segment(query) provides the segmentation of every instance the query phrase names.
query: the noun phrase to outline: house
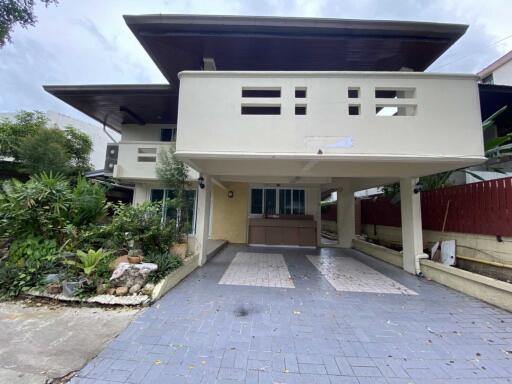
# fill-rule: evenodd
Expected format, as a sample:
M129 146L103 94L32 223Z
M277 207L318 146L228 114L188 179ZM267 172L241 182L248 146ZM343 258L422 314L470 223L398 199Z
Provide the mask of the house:
M171 147L191 168L190 198L195 201L192 246L199 255L200 265L206 263L208 239L222 239L230 242L278 246L320 246L320 199L326 191L338 191L338 247L350 247L355 236L354 192L398 181L401 187L404 269L415 274L423 251L421 213L417 182L419 176L480 164L485 161L481 125L477 75L428 73L422 72L465 33L467 25L415 22L231 16L145 15L124 17L127 24L169 82L163 85L44 86L47 91L121 134L121 141L108 149L106 168L117 180L135 184L134 203L162 198L167 192L159 184L155 171L158 151Z
M486 84L505 85L512 86L512 50L482 70L477 74L481 80L482 84Z

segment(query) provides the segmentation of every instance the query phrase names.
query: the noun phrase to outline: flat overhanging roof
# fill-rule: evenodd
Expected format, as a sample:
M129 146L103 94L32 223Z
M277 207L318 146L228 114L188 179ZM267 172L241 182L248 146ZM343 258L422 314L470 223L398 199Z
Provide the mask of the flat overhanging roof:
M202 70L205 58L212 59L217 70L276 71L397 71L404 67L417 71L423 71L465 33L468 25L420 22L358 20L303 18L229 16L166 15L143 15L139 16L124 16L126 23L171 84L177 84L177 74L184 70Z
M48 85L42 87L48 92L94 119L119 132L123 124L175 124L177 120L178 92L169 85L151 84L149 85Z

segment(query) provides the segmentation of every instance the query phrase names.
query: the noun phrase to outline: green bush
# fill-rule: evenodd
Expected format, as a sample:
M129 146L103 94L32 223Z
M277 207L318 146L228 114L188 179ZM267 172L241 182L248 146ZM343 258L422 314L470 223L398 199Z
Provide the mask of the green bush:
M177 256L167 252L164 253L153 253L149 254L144 258L144 262L153 263L158 265L158 269L155 271L150 273L148 277L148 282L153 283L157 283L166 277L169 273L183 265L182 259Z
M86 253L80 250L77 251L77 260L69 260L65 263L78 269L85 274L85 276L89 277L96 274L97 268L100 262L110 254L110 252L106 252L100 248L99 250L95 251L91 249Z
M163 253L168 251L172 244L176 242L177 238L176 224L174 220L162 221L162 204L159 202L146 202L141 204L133 206L129 205L118 205L114 207L114 214L112 222L108 228L112 239L118 247L128 249L132 247L141 248L146 255L152 253Z
M62 175L43 174L31 177L26 183L13 180L5 182L0 193L0 233L5 233L7 238L25 238L29 236L38 236L48 239L55 239L59 244L63 244L68 238L67 228L72 225L79 229L96 223L106 212L105 193L101 186L92 185L84 179L79 179L76 186L72 186Z
M0 291L11 296L15 296L32 288L40 286L43 282L45 276L50 273L57 273L62 272L63 268L56 242L52 240L46 240L40 237L34 237L32 236L22 240L17 240L12 243L9 252L9 258L0 267ZM10 284L5 287L4 284Z

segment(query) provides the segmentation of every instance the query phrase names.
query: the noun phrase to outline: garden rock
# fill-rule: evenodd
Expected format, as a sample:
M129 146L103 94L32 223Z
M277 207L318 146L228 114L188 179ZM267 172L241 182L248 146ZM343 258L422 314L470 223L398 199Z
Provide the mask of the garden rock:
M125 296L128 292L128 288L126 287L119 287L115 289L115 295L118 296Z
M66 281L62 283L62 293L64 296L71 297L75 296L78 290L83 287L84 281Z
M51 294L60 294L62 291L62 287L58 282L54 282L47 285L49 286L46 287L46 291Z
M60 274L49 274L45 276L44 281L46 284L57 283L59 282L61 278Z
M143 256L143 251L140 249L131 249L133 250L129 250L128 254L129 258L131 256L135 257L136 256Z
M158 269L158 265L151 263L145 263L137 264L121 263L114 271L110 280L110 285L114 287L128 287L128 289L137 284L140 286L143 286L150 272L154 271Z
M109 295L113 295L115 294L116 288L108 288L106 292L108 296Z
M147 295L151 295L151 294L155 287L155 285L151 283L147 283L143 288L142 290L143 294Z
M96 293L99 295L105 294L106 293L108 289L108 285L106 284L101 284L97 286Z
M113 260L109 265L110 270L114 271L121 263L128 263L128 256L126 255L122 255L124 256L120 256Z
M131 287L130 286L129 292L130 294L134 294L140 291L141 287L141 285L140 284L136 284Z

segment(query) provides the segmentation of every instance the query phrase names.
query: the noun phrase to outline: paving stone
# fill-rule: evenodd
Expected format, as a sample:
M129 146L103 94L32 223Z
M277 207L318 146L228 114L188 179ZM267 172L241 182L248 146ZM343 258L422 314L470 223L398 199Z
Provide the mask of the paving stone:
M204 266L194 272L154 305L145 311L95 359L86 365L72 383L125 383L138 384L166 382L179 383L308 383L350 384L355 383L422 383L435 384L512 383L512 354L505 352L512 350L512 314L432 282L410 275L399 269L353 250L325 249L314 254L312 250L258 248L230 245ZM255 276L278 259L282 271L283 262L295 288L283 288L269 284L276 279L286 280L271 274L256 285L239 285L219 284L233 260L240 253L263 258L249 262L257 269ZM380 292L339 291L306 256L317 256L321 253L333 268L345 268L345 279L356 276L360 281L350 283L355 287L372 287ZM358 274L352 273L355 267L357 271L370 271Z

